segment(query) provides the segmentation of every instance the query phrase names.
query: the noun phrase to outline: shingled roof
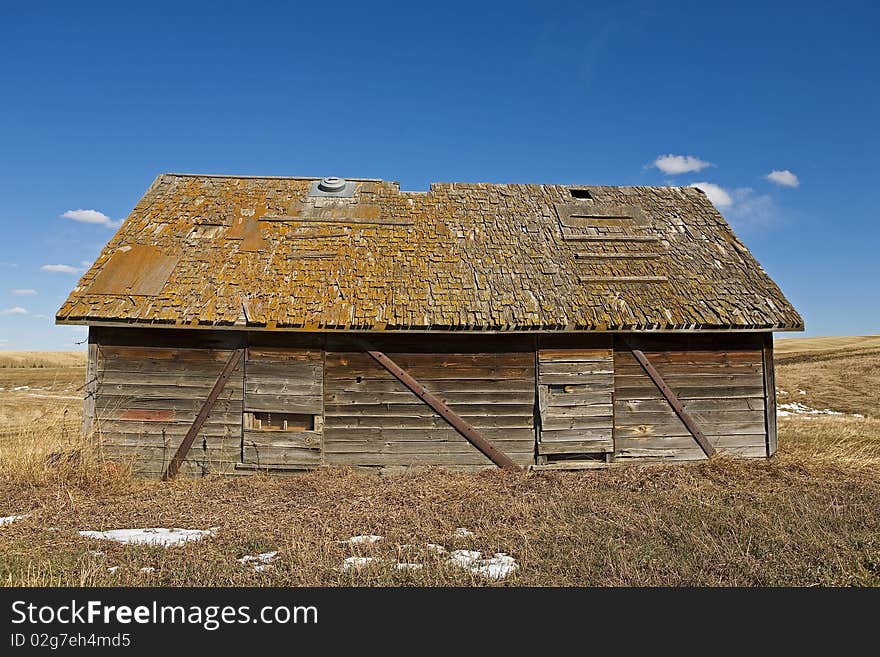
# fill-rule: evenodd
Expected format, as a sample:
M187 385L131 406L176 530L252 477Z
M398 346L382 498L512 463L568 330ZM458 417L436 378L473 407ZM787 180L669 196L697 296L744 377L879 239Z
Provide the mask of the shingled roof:
M351 197L309 195L317 179L160 174L57 313L59 323L320 330L614 330L803 329L799 315L702 192L693 188L436 183L426 192L402 192L395 182L358 179Z

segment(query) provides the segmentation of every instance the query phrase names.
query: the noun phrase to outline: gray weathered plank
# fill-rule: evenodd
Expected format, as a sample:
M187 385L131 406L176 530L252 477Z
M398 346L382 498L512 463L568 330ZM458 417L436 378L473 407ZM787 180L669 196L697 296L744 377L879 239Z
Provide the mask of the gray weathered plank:
M591 453L606 453L614 451L614 443L609 431L607 438L602 439L584 440L560 441L543 441L538 444L538 453L543 455Z
M763 393L763 385L757 386L748 385L744 386L709 387L703 386L686 386L675 389L675 393L680 400L725 398L761 397ZM656 388L648 385L640 385L615 388L615 399L620 400L651 399L657 399L661 397Z
M440 428L417 428L396 426L383 428L335 428L331 425L324 428L325 449L330 450L334 444L350 441L375 441L379 442L390 441L398 442L409 440L420 442L424 441L465 440L452 427ZM488 440L512 440L520 442L534 443L534 430L530 428L503 428L499 429L481 428L481 432Z
M765 424L767 451L767 457L772 456L777 451L777 406L775 380L775 364L773 358L773 338L772 333L767 333L764 337L764 345L762 354L763 362L764 389L766 401Z
M706 412L719 412L756 411L763 414L764 400L760 397L747 397L745 398L715 398L682 400L683 406L693 413ZM637 399L625 400L619 399L615 401L616 413L621 414L627 413L656 412L673 412L664 399L654 398L656 399Z
M323 400L321 396L306 396L251 394L247 394L245 406L245 410L252 412L298 413L320 415L322 411Z
M574 442L585 440L612 440L613 432L612 427L609 422L609 426L587 427L572 429L542 429L541 434L541 443L552 443L573 441Z
M321 450L322 436L321 431L275 431L243 430L244 445L255 445L259 447L275 447L282 448L286 447L315 450Z
M91 438L94 428L94 424L96 413L96 392L98 388L98 374L100 371L100 365L98 361L98 347L93 340L93 336L90 334L88 349L88 356L86 374L86 380L83 388L84 392L82 435L87 439Z

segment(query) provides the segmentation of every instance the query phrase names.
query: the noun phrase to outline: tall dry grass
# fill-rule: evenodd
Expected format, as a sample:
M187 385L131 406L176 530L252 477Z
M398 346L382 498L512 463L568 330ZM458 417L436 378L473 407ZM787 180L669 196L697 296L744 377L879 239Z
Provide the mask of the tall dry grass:
M13 368L85 368L87 360L87 353L82 351L45 352L41 351L6 351L0 350L0 369Z
M0 434L0 479L10 485L33 488L57 484L87 488L94 487L104 489L122 484L129 479L130 465L106 461L102 457L100 446L93 438L82 436L80 419L61 416L45 418L38 423L22 424L11 428L7 427Z

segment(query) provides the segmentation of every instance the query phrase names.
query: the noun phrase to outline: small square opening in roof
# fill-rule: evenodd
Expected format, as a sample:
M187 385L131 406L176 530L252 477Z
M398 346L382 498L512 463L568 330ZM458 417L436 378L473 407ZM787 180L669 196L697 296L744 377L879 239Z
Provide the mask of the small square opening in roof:
M585 200L592 200L591 192L587 189L579 188L571 188L570 193L573 198Z

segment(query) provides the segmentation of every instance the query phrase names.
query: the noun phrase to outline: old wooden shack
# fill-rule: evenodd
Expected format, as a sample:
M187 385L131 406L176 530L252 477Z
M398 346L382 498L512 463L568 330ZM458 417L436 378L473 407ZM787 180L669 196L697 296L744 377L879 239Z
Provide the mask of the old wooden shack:
M803 329L799 315L703 193L696 188L434 183L427 192L405 192L394 182L364 179L217 176L160 174L59 310L57 323L89 325L89 360L83 431L97 436L107 457L130 460L141 475L163 476L298 470L340 464L385 470L403 466L585 468L617 463L705 459L715 451L745 457L769 457L776 449L772 331Z

